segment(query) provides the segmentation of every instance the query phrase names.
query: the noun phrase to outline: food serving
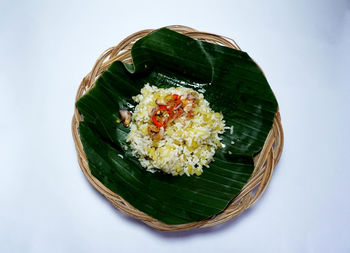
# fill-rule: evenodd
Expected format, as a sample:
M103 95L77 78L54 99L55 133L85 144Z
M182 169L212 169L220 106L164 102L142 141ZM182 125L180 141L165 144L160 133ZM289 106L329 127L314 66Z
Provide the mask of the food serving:
M217 149L223 146L220 136L224 131L225 123L223 119L223 115L219 112L214 112L209 106L209 102L205 100L203 94L199 93L192 89L181 87L174 87L166 89L160 88L146 84L139 95L133 97L133 100L138 103L133 113L130 127L130 131L126 139L132 149L132 154L137 157L143 167L152 172L159 170L175 176L185 174L188 176L196 174L201 175L203 171L203 166L208 167ZM124 110L121 110L122 121L126 127L130 124L131 115Z

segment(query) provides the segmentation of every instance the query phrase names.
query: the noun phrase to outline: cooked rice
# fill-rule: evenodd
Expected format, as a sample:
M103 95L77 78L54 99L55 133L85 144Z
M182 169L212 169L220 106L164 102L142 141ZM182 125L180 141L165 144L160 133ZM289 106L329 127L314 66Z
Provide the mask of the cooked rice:
M214 112L209 106L209 102L205 100L203 94L198 93L198 102L196 106L193 110L194 114L193 118L188 118L184 115L176 119L166 128L164 137L159 141L153 141L148 132L148 126L153 123L150 115L153 108L157 106L155 101L171 94L185 95L195 91L188 88L180 87L165 89L159 88L147 84L141 89L141 93L132 99L138 103L134 110L130 127L130 132L126 139L132 149L132 154L139 159L141 165L149 171L153 172L161 170L166 173L174 175L181 175L185 174L189 176L194 174L201 175L203 171L203 166L209 167L209 163L213 160L213 157L217 149L223 147L219 134L223 134L225 125L222 113Z

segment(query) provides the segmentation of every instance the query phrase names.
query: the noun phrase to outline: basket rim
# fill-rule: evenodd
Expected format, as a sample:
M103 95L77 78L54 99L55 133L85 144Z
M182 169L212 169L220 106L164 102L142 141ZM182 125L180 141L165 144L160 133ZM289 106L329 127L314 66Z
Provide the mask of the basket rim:
M241 191L239 195L234 198L222 212L208 219L202 221L178 225L170 225L163 223L135 208L123 198L106 187L96 178L91 173L88 164L87 159L82 146L79 133L79 123L82 119L75 105L72 123L72 133L77 153L79 165L85 176L93 187L105 197L120 211L140 220L151 227L164 231L177 231L208 227L214 226L231 220L256 203L264 193L271 179L273 171L281 156L284 143L284 137L279 108L277 110L272 127L265 141L263 148L258 154L254 156L254 170L250 178ZM158 29L147 29L131 34L119 43L118 45L105 50L97 60L91 72L85 76L80 84L76 95L75 102L89 90L93 87L97 79L109 65L118 60L129 62L131 61L130 52L132 46L137 40ZM189 27L177 25L165 27L184 34L193 38L209 41L236 49L241 50L235 41L229 38L211 33L201 32Z

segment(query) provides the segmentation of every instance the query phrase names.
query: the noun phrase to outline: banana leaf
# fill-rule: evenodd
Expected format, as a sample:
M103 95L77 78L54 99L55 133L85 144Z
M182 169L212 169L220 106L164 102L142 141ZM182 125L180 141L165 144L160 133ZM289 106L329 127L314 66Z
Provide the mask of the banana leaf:
M87 157L91 173L108 188L122 197L137 209L167 224L184 224L206 219L223 211L231 200L238 195L252 174L254 167L253 156L260 151L271 128L277 108L277 102L265 77L257 65L245 52L197 40L168 29L162 28L137 41L132 48L133 66L119 61L114 62L97 80L95 86L75 103L84 120L79 125L80 137ZM131 155L131 150L122 148L127 144L125 140L129 130L115 121L120 118L119 110L135 104L131 97L140 93L140 89L147 83L164 88L179 86L188 87L204 93L205 99L209 101L212 109L223 114L227 126L233 126L234 131L227 130L222 136L225 147L216 152L213 160L200 176L173 176L162 173L151 173L142 168L137 159Z

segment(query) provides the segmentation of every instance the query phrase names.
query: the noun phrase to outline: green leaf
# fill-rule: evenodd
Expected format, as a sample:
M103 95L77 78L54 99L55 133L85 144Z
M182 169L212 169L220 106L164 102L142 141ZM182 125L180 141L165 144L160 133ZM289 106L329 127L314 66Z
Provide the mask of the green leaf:
M84 117L84 121L79 124L81 141L88 160L91 173L107 187L121 196L136 208L167 224L183 224L206 219L224 210L230 201L237 196L250 177L254 168L253 155L260 151L271 128L277 108L277 102L262 72L247 53L194 39L164 28L156 31L137 41L131 51L134 65L125 65L117 60L98 79L95 86L76 103L78 110ZM132 99L146 83L160 87L184 86L200 91L205 90L204 96L214 110L223 113L226 126L234 126L233 134L228 130L222 135L225 148L218 150L209 168L205 168L202 176L179 176L175 177L161 173L148 173L131 154L130 150L124 151L125 139L129 129L115 122L119 117L119 109L127 107L127 103L135 105Z

